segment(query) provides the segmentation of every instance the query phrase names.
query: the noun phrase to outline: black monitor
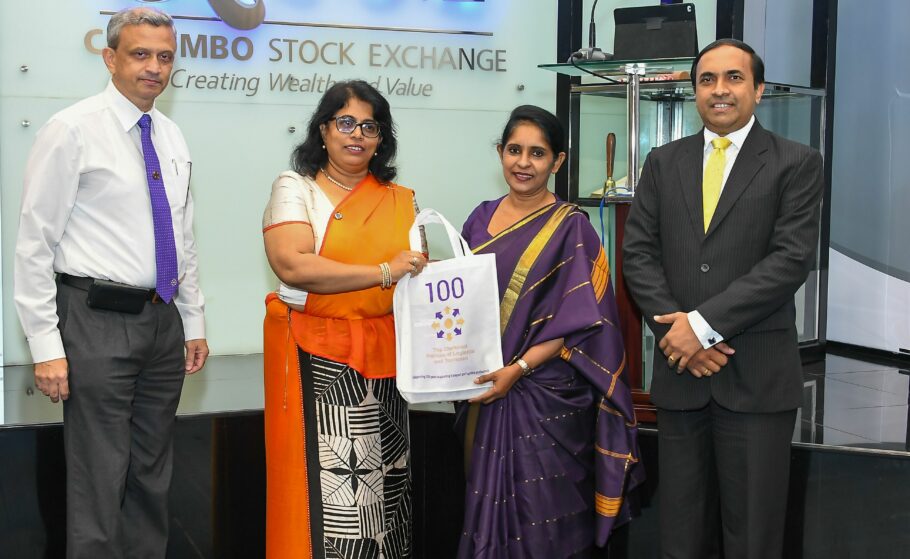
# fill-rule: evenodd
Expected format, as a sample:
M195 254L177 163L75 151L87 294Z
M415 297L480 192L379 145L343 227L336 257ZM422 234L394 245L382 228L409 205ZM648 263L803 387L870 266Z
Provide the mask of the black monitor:
M695 7L692 3L622 8L614 9L615 28L613 58L619 60L653 59L660 58L693 57L698 53Z

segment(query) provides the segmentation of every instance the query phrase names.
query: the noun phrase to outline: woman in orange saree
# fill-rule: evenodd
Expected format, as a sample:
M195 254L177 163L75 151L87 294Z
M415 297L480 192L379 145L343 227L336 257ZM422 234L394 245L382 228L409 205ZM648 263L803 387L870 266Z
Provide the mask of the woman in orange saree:
M293 154L294 169L277 177L263 221L265 248L270 265L280 280L279 289L267 297L264 330L265 406L267 482L266 554L270 559L300 557L400 558L411 555L411 514L407 407L394 385L395 364L391 285L406 273L418 274L427 261L422 253L408 251L408 232L415 215L414 192L394 183L396 141L388 103L373 87L362 81L339 82L324 94L309 124L306 138Z

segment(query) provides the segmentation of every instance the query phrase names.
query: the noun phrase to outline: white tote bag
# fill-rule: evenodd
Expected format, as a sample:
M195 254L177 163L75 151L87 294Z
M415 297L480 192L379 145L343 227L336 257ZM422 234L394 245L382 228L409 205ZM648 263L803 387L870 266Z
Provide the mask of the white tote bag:
M480 395L490 388L490 384L476 385L473 381L479 375L496 371L503 366L500 339L499 300L495 258L493 254L474 255L465 241L445 218L432 209L423 209L417 216L409 234L411 250L421 250L419 226L433 223L441 224L445 229L455 255L452 259L429 263L420 274L414 277L407 274L398 282L394 294L394 312L396 343L397 386L405 400L411 403L420 403L464 400Z

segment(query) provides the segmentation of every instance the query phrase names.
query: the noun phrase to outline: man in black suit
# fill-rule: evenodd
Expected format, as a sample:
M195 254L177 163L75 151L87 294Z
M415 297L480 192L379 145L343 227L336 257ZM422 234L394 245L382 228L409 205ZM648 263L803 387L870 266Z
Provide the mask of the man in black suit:
M653 150L647 159L626 226L623 249L625 281L660 343L655 351L652 399L658 408L661 557L702 559L719 556L721 539L726 559L781 557L789 471L790 442L803 387L795 318L794 295L815 263L823 178L822 158L817 151L764 130L752 114L764 91L764 64L749 45L725 38L703 48L692 66L697 108L705 126L701 132Z

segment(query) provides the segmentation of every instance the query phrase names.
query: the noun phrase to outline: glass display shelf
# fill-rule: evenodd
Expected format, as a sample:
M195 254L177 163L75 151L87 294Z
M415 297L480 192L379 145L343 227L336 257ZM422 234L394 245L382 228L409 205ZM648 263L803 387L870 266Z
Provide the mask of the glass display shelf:
M629 75L637 76L639 99L647 101L694 101L694 92L690 76L690 72L694 57L678 58L638 60L578 61L571 63L555 63L537 65L542 69L573 77L604 78L607 82L572 84L570 90L572 94L595 95L616 98L627 98L629 91ZM767 83L763 98L807 95L821 97L825 95L824 90L777 83Z
M694 101L695 97L691 81L687 78L680 80L659 80L651 81L641 80L639 86L639 98L643 101L665 102L688 101ZM610 98L625 99L627 95L627 83L584 83L582 84L573 84L570 90L572 94L590 95ZM770 82L765 84L765 89L762 100L798 97L822 97L826 94L823 90Z
M631 204L635 197L630 193L624 193L626 192L606 196L604 203L607 206L618 204ZM599 207L603 198L602 197L580 196L573 202L576 204L583 207Z
M541 64L537 67L547 70L574 77L588 76L592 74L602 77L625 79L626 74L637 73L647 78L652 78L659 74L678 74L677 79L688 79L688 74L694 61L693 57L677 58L626 60L597 60L577 61L566 63ZM685 72L684 76L679 74Z
M570 191L570 200L584 207L598 207L602 200L599 191L604 185L605 174L603 145L601 141L590 142L603 133L593 131L620 131L626 126L627 104L625 85L594 83L572 85L571 94L580 100L579 110L585 117L573 123L579 131L580 141L572 144L578 155L570 163L576 170L572 177L573 187ZM642 83L639 92L637 135L639 139L637 160L639 171L648 152L655 147L698 132L703 126L695 104L692 83L677 81L669 83ZM756 116L765 128L797 141L819 147L820 138L811 132L818 129L809 116L823 110L825 91L786 84L766 83L761 103L756 108ZM627 141L630 136L620 134L617 145L615 175L617 186L613 195L606 197L605 205L630 204L634 196L627 188L628 157L620 156L628 147Z

